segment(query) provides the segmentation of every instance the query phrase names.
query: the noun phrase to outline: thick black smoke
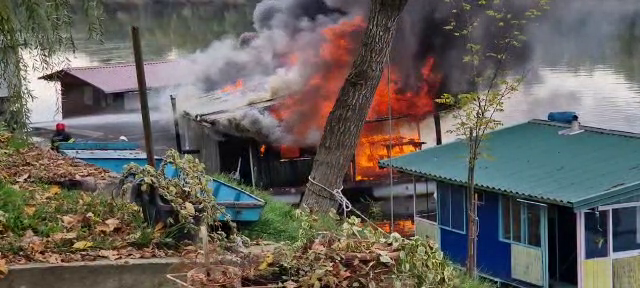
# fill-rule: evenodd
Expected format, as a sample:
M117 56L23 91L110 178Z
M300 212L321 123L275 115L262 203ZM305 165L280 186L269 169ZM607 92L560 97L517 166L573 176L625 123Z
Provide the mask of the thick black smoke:
M206 49L187 59L191 69L183 76L191 79L191 84L175 94L205 94L241 79L247 82L269 82L270 94L282 96L303 93L306 98L299 102L310 107L297 107L296 112L300 118L316 112L318 101L312 97L329 97L306 90L312 76L327 75L326 71L332 71L332 77L344 72L344 63L334 68L335 63L324 63L321 53L327 40L323 33L326 29L358 16L367 19L370 0L263 0L256 5L253 16L255 30L239 38L231 37L215 41ZM412 92L425 83L421 72L428 58L435 58L435 71L443 77L439 92L457 93L470 91L477 88L469 84L470 72L469 65L462 62L463 56L467 53L465 37L457 36L444 29L453 17L458 24L465 24L462 17L455 18L454 8L462 12L462 7L453 7L443 0L410 0L401 17L391 52L391 64L396 72L401 73L400 92ZM481 23L472 35L473 42L477 43L496 53L492 46L504 35L495 22L487 22L486 8L475 8L466 14L471 18L479 18ZM533 2L538 0L503 0L501 6L517 15L529 8L526 2ZM508 67L516 67L527 62L530 54L526 45L518 49ZM348 34L355 46L349 48L354 57L365 29ZM193 111L208 110L207 103L197 101L186 104ZM482 63L481 70L489 71L495 63L489 61ZM266 127L253 127L269 135L275 134ZM289 63L291 54L298 56L298 64ZM263 123L271 123L273 119L265 119ZM252 121L251 127L262 121ZM512 7L506 7L511 3L518 3ZM335 100L323 99L330 102Z
M442 28L449 25L452 19L460 25L465 25L464 17L451 12L454 10L463 11L462 7L453 7L451 3L440 0L431 1L419 0L410 0L399 22L392 49L392 64L402 75L404 89L410 90L418 86L422 78L421 70L428 57L436 58L436 70L444 77L440 91L451 93L467 92L477 88L469 86L470 66L461 61L468 52L465 37L455 35L450 31ZM336 23L345 17L356 15L367 16L370 0L264 0L258 4L254 13L254 25L257 31L274 30L281 31L292 37L300 33L305 33L305 28L311 25L324 26L330 23ZM480 19L480 25L473 36L473 42L482 45L489 52L500 52L495 45L511 26L507 25L500 29L496 20L486 16L487 7L475 7L464 14L471 19ZM504 9L515 16L524 14L538 0L506 0L494 7L497 11ZM531 49L526 42L524 46L510 50L511 58L507 68L519 68L530 61ZM489 71L494 65L493 61L486 61L481 69Z

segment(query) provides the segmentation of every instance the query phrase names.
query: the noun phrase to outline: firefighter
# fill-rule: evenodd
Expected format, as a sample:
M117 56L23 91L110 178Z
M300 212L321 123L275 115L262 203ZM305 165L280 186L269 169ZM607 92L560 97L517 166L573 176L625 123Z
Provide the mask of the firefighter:
M57 123L59 124L56 124L56 130L54 134L51 139L51 149L57 151L59 146L58 144L62 142L66 142L71 143L75 141L75 140L70 134L66 132L66 129L65 124L61 123Z

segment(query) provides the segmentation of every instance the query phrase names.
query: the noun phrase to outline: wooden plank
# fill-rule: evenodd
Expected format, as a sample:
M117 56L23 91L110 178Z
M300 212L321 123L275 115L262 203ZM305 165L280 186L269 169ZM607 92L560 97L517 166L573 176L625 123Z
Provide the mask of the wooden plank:
M511 244L511 270L512 278L536 285L543 286L544 284L543 257L541 249L537 248L533 248L515 244Z
M640 256L636 256L632 257L615 259L613 261L613 287L628 288L633 288L640 287ZM601 273L605 269L600 269L595 272Z
M415 219L415 225L416 229L415 234L419 237L428 238L432 240L439 245L440 244L439 237L439 228L437 224L431 222L421 218L417 217Z
M612 276L611 273L611 258L599 258L597 259L584 260L582 263L583 270L582 273L582 278L583 288L600 288L611 287Z

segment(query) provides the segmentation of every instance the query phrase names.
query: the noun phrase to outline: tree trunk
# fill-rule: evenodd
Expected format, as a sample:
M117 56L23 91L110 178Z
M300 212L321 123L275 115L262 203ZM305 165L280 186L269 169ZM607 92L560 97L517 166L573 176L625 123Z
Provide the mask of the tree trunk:
M470 144L467 183L468 184L467 189L468 229L468 245L467 266L466 264L467 273L470 277L475 278L476 274L477 237L477 200L474 187L475 185L475 165L478 158L479 137L472 132L471 131Z
M313 211L320 212L327 212L337 206L337 200L331 192L313 182L332 190L341 188L345 174L357 144L358 140L383 72L385 61L388 57L398 18L408 0L372 0L368 23L360 50L348 75L325 125L324 132L319 145L310 177L314 181L308 182L302 203Z

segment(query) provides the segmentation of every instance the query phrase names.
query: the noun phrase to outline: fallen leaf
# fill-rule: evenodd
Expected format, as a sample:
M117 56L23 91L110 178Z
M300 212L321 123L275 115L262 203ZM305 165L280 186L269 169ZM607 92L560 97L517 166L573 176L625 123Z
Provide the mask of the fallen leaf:
M25 174L17 178L16 179L17 182L23 182L31 175L28 173Z
M185 205L185 209L187 214L191 216L194 215L195 215L195 209L193 205L189 202L186 202Z
M75 249L81 250L83 249L87 249L93 246L93 244L92 242L84 241L78 241L80 242L76 242L72 247Z
M28 247L30 252L37 253L45 250L46 243L45 242L40 240L38 237L33 237L38 239L31 242L30 243Z
M108 225L104 224L98 224L95 229L99 232L105 232L107 233L112 231Z
M119 258L120 258L117 252L112 250L102 250L98 252L98 255L101 257L107 258L112 261L116 260Z
M33 205L26 205L25 208L25 213L29 216L33 215L35 213L36 209L37 208Z
M155 226L154 231L154 237L158 238L164 231L164 222L160 222Z
M105 221L105 225L106 223L109 227L111 232L112 231L116 229L121 227L120 221L117 219L113 218Z
M45 256L47 262L51 264L57 264L62 263L62 258L60 255L51 253L47 253Z
M265 258L263 262L262 262L258 268L258 270L265 270L268 266L268 265L272 263L274 258L272 254L270 253L268 253Z
M6 262L6 260L2 259L4 260L0 260L0 279L2 279L8 275L9 269L8 265Z
M63 224L66 228L70 228L77 224L77 219L72 215L67 215L61 217Z
M51 237L53 240L58 241L65 239L74 239L78 236L77 235L76 233L56 233L55 235L54 233Z
M381 255L380 257L380 261L384 263L389 264L393 263L393 261L389 256L385 255Z
M48 193L50 196L54 196L60 193L61 192L61 188L59 186L55 185L54 185L49 188Z

